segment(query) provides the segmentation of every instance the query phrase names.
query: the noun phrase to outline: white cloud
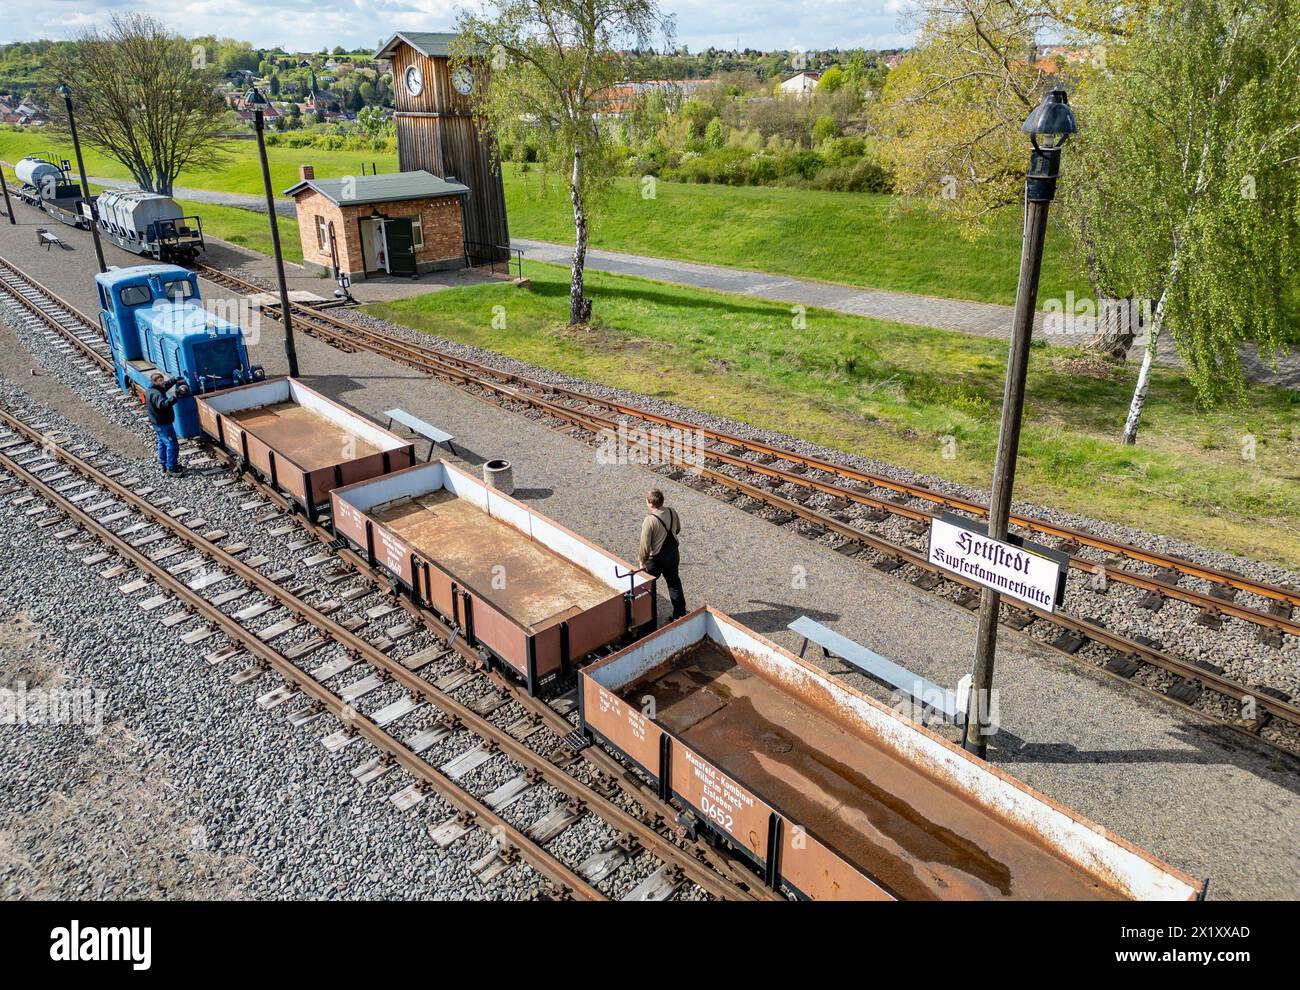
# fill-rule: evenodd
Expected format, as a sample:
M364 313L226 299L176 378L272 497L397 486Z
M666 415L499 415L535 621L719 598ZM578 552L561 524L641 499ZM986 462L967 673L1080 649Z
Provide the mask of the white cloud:
M191 36L205 34L238 38L266 48L278 44L293 50L318 50L324 47L371 48L397 30L450 30L459 8L478 4L446 0L400 0L391 4L355 0L194 0L179 9L174 0L55 0L46 8L53 14L35 28L19 17L0 20L0 42L45 38L62 39L106 22L114 10L135 9L155 15L179 32ZM840 47L895 47L906 44L910 35L898 14L914 0L660 0L664 11L676 15L677 41L695 51L711 45L720 48L797 48L812 50Z

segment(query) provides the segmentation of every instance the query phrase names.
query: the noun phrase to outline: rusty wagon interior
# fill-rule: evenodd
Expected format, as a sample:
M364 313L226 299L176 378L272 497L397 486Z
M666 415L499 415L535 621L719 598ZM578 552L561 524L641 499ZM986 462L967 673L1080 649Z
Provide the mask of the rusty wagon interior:
M652 736L660 730L725 775L731 783L709 785L733 806L764 805L830 848L898 899L1188 899L1198 894L1195 881L1075 815L809 663L794 656L707 606L582 672L600 690L584 697L583 723L655 773ZM684 786L664 760L659 776L669 776L675 794Z
M258 407L234 411L228 414L234 421L274 449L291 453L292 458L302 469L310 471L330 466L342 460L363 457L379 452L380 448L364 436L360 436L354 428L327 417L315 409L287 400Z
M446 570L529 629L535 629L600 604L611 596L610 586L562 555L448 490L443 489L412 497L404 497L372 508L369 513L417 551L439 561Z
M654 696L658 722L723 770L790 815L904 899L1117 899L1122 896L1030 837L962 799L898 757L843 726L745 665L744 657L709 639L687 647L619 692L629 702Z

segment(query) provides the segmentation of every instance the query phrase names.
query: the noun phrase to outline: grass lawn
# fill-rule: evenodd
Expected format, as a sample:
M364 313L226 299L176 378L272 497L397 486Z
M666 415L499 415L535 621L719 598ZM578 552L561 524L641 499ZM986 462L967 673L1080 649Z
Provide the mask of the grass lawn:
M787 188L657 183L655 199L643 199L639 179L617 179L591 226L593 246L878 288L1006 304L1014 301L1020 242L1019 217L1009 210L985 235L974 241L958 236L953 227L918 208L904 211L892 197L871 194L833 193ZM573 235L568 201L559 182L541 185L536 171L526 174L509 164L505 178L512 236L569 243ZM299 164L312 164L321 178L360 173L363 164L392 172L397 166L395 154L268 147L268 161L276 194L296 182ZM259 195L263 188L254 140L231 140L227 146L231 161L218 170L181 173L177 186ZM1048 241L1039 299L1089 295L1088 284L1066 252L1065 239L1057 234ZM0 129L0 158L13 162L30 153L51 153L72 160L71 147L57 146L42 136ZM92 175L126 179L130 175L122 165L84 147L87 171ZM203 204L200 210L205 222L220 209Z
M808 311L805 331L792 330L788 308L736 296L683 289L629 277L590 273L588 282L595 301L596 327L580 333L567 330L567 269L526 262L531 292L505 284L454 289L367 308L384 318L592 380L636 390L961 482L987 487L997 434L1006 352L1001 342L815 310ZM1181 375L1156 370L1139 447L1123 447L1117 441L1135 372L1092 367L1072 351L1034 350L1016 491L1019 497L1149 529L1261 559L1300 567L1300 461L1300 393L1257 385L1244 408L1201 412ZM495 305L506 306L507 328L491 328ZM1254 437L1255 460L1242 458L1248 437Z
M397 170L396 154L353 151L329 151L268 146L268 163L276 196L298 181L298 165L313 164L317 177L326 178L360 173L363 162L368 169L372 162L383 172ZM247 139L226 141L227 163L215 170L182 172L176 186L258 195L264 191L255 139ZM0 158L12 163L29 154L44 154L67 159L75 164L71 146L52 143L49 136L0 130ZM123 165L82 144L86 170L90 175L130 180L130 173Z
M241 208L194 201L176 200L187 215L196 214L200 216L205 233L269 256L272 252L271 235L266 215ZM297 222L284 217L277 217L282 255L286 261L302 264L303 257Z
M885 195L831 192L779 187L746 187L658 182L653 199L643 198L640 179L617 179L592 223L591 244L598 247L884 289L1004 304L1014 303L1021 239L1019 211L1005 211L978 240L964 239L951 224L936 218L919 207L904 210L897 199ZM571 211L563 185L507 166L506 185L511 235L570 244L573 236ZM1049 234L1039 294L1040 302L1073 291L1077 297L1091 298L1090 288L1063 235Z

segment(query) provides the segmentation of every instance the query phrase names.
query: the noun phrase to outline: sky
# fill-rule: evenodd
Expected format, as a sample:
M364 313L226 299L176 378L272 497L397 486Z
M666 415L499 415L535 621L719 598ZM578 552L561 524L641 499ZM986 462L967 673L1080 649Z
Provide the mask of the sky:
M0 23L0 43L45 38L60 40L105 23L114 11L140 10L152 14L186 36L211 34L250 41L257 47L283 46L290 50L306 51L342 45L346 48L377 48L380 41L401 30L450 30L465 0L190 0L48 0L38 27L29 18L4 18ZM660 0L661 10L676 16L676 43L697 51L708 47L761 49L891 48L907 46L911 34L900 15L912 0Z

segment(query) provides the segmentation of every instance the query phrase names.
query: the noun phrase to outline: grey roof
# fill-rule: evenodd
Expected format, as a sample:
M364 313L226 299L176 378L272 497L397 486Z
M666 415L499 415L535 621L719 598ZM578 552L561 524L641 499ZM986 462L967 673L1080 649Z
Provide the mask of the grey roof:
M311 179L301 181L284 191L285 196L294 196L308 188L323 195L337 205L355 205L468 194L470 188L460 183L441 179L424 170L330 179ZM347 181L352 184L345 196L344 185Z
M457 37L456 33L434 32L400 32L394 34L373 57L377 59L390 57L399 40L404 41L428 58L440 57L445 58L450 57L449 43Z

